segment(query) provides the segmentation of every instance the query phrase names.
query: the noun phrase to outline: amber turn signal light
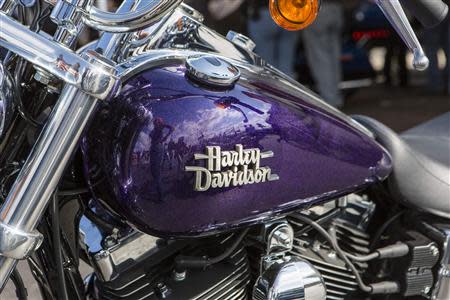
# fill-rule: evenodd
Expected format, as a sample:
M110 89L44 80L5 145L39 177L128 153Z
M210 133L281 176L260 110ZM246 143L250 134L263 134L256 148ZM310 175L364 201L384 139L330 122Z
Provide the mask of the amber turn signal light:
M319 9L320 5L320 0L269 0L270 12L273 19L279 26L287 30L291 30L292 31L304 29L314 22L318 14Z

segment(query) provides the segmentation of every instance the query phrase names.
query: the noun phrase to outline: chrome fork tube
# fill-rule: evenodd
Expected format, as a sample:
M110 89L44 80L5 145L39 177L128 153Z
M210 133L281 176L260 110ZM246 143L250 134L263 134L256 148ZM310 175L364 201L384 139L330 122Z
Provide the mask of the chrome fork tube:
M0 211L0 222L23 232L31 232L35 230L48 204L79 141L80 137L95 109L98 100L73 86L66 85L47 123L12 188ZM17 263L16 259L0 256L0 294L3 289L12 271Z

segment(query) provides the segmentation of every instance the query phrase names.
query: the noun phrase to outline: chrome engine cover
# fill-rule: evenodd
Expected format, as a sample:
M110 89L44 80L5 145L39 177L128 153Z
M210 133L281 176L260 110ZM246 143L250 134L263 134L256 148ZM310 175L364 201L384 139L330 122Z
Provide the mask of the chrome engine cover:
M258 279L255 285L253 293L253 300L322 300L326 299L326 289L325 284L321 275L309 262L296 257L292 257L288 256L278 262L273 263Z

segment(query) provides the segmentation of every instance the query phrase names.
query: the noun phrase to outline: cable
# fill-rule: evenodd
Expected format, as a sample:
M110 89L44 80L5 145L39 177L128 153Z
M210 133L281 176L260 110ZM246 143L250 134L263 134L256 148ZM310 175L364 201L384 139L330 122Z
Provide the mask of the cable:
M66 283L64 271L62 252L61 245L60 225L59 218L59 206L57 192L55 192L53 196L52 207L51 206L52 216L52 232L53 244L55 259L58 278L58 299L64 300L68 299Z
M358 262L365 262L379 258L379 253L376 252L368 254L369 255L359 256L353 255L347 252L344 252L346 256L350 258L352 260Z
M190 268L205 268L209 266L220 262L229 257L235 250L240 244L245 237L249 230L249 228L243 230L240 235L236 238L235 242L223 253L217 257L209 258L199 258L195 257L179 256L175 258L176 269L181 271Z
M326 230L320 225L306 217L302 215L298 215L297 218L311 226L319 232L331 245L337 253L344 261L350 269L354 275L361 290L368 293L372 293L372 288L364 284L360 275L358 271L352 262L348 258L344 253Z
M26 121L31 125L35 127L40 127L44 124L42 124L37 121L28 113L24 107L22 100L22 94L19 85L21 76L23 72L23 69L25 66L24 60L20 58L17 62L16 69L14 73L14 84L16 92L16 96L17 108L19 112L19 113L25 121Z
M26 300L28 296L26 287L25 286L21 276L17 269L18 268L15 268L12 273L10 277L16 289L16 294L19 300Z
M310 225L320 233L330 244L339 256L343 259L346 264L350 269L355 277L359 287L362 291L367 293L374 294L391 294L396 293L400 290L398 283L394 282L381 282L368 285L365 284L362 279L361 276L355 266L350 260L345 253L339 246L336 241L322 226L310 219L302 215L298 215L296 218L309 225Z
M62 190L58 192L58 196L64 196L62 197L71 196L77 196L81 194L84 194L89 193L89 190L85 188L77 188L79 189L66 190Z
M53 293L49 286L50 286L46 277L41 269L35 260L31 257L30 256L27 260L31 271L34 278L35 278L39 285L41 293L42 298L47 299L54 299ZM47 293L47 297L43 297L45 293Z
M359 262L367 262L375 259L379 259L394 258L406 256L409 252L409 247L406 243L399 242L398 243L379 248L372 253L365 255L360 256L351 254L344 251L343 252L347 257L354 261ZM329 230L329 234L337 245L339 245L336 232L336 229L333 225Z
M371 244L370 245L369 249L373 250L376 245L384 232L391 224L401 216L403 215L405 211L404 210L399 212L394 215L383 224L377 231L374 235L374 237Z
M37 24L41 14L41 4L40 0L37 0L35 6L35 10L32 21L31 20L30 26L30 30L35 31L36 33L37 29Z
M322 216L314 221L318 224L321 224L326 222L331 219L334 218L340 213L341 209L340 208L336 208L328 212L323 216ZM312 229L312 226L306 226L303 228L295 233L295 237L299 237L308 232ZM301 214L299 213L298 213L294 215Z

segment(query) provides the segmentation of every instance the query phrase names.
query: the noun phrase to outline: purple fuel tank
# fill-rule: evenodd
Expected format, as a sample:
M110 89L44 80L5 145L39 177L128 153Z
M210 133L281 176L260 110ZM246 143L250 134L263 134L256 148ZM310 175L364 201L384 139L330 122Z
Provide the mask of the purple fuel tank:
M385 178L392 169L389 154L369 136L350 122L322 105L312 94L300 86L294 89L281 78L267 70L265 75L241 69L241 79L230 89L216 89L197 84L186 77L186 69L182 62L173 62L144 70L128 79L119 97L101 107L82 145L87 175L97 198L139 230L154 235L168 237L198 236L236 227L263 222L291 211L356 191ZM212 154L226 156L231 159L207 158L208 151ZM191 167L211 170L202 172L188 171ZM257 162L250 157L256 153L261 154ZM214 179L207 185L208 175Z

